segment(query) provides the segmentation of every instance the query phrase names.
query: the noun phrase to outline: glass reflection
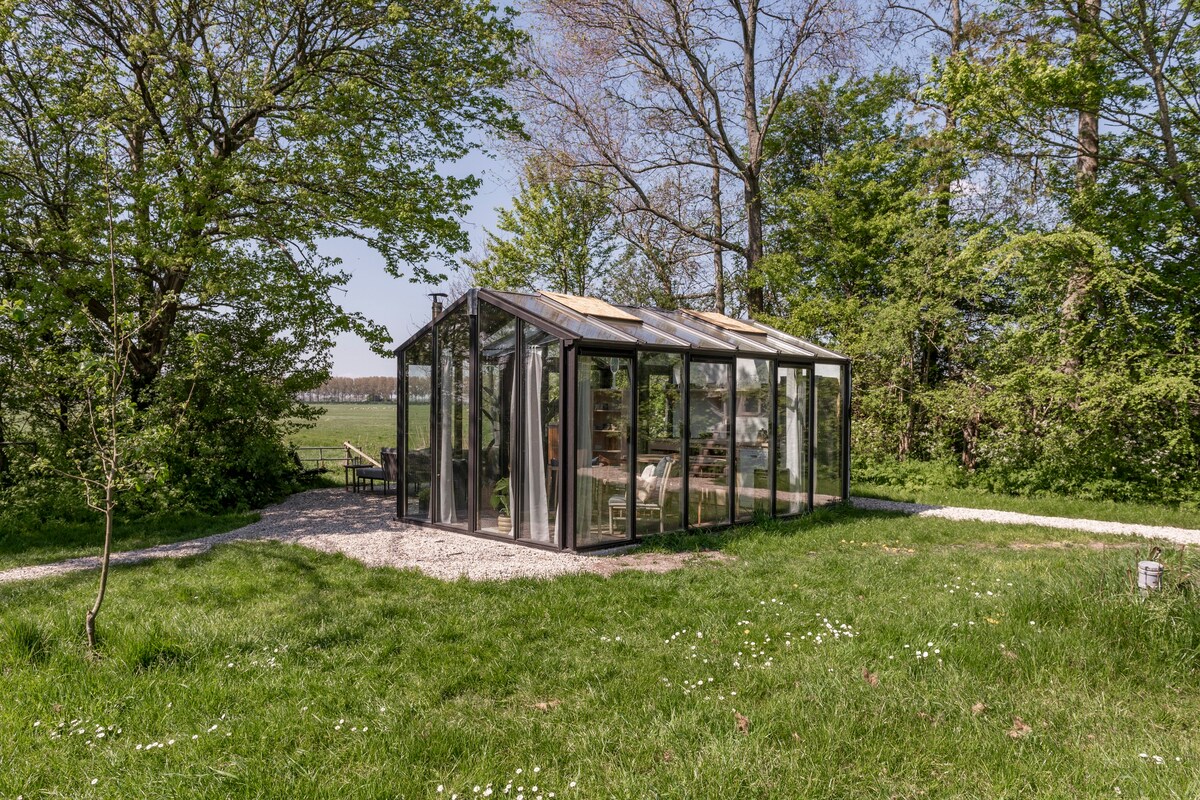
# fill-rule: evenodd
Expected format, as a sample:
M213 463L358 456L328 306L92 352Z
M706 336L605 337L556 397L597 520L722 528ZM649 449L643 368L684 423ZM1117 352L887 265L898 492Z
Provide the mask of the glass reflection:
M683 358L680 354L643 352L638 359L638 417L636 497L634 505L635 531L640 535L675 530L683 527L681 458L683 413L682 402ZM629 513L627 502L615 509L620 519Z
M731 367L728 363L694 361L690 364L689 385L689 415L690 423L688 493L689 524L699 526L729 523L729 460L730 426L733 415L730 406Z
M479 362L480 402L480 437L478 497L478 528L481 532L511 537L513 533L512 511L515 505L510 480L512 455L515 451L515 430L512 411L516 380L516 320L510 315L482 301L479 306L480 357Z
M521 397L518 407L522 416L520 456L521 472L519 482L522 501L518 504L520 516L520 538L545 544L558 543L558 489L560 454L559 402L561 387L559 339L527 323L522 323L524 346L521 369L522 373Z
M737 495L736 520L748 520L757 515L770 516L769 458L771 397L770 362L763 359L738 359L736 363L736 473L735 478Z
M839 502L843 496L842 478L843 474L843 400L842 383L843 367L831 364L816 364L815 369L815 412L814 441L815 455L814 474L815 480L814 505L822 505Z
M432 334L426 334L415 341L405 352L406 428L404 492L404 516L429 522L432 479L431 448L431 416Z
M804 367L779 366L777 375L776 394L778 409L778 422L776 452L776 513L782 515L799 513L807 509L808 499L808 483L807 479L809 412L808 402L809 370Z
M629 536L627 517L629 481L630 423L632 419L631 361L628 357L584 356L578 358L576 470L576 546L584 546L627 540Z

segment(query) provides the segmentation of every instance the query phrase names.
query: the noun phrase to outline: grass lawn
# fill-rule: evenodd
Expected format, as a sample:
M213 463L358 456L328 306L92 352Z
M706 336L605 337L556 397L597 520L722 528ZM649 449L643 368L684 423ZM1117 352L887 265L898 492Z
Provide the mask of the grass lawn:
M1173 526L1200 530L1200 510L1171 507L1160 505L1088 500L1061 496L1029 497L996 494L965 488L924 487L919 489L852 481L852 495L926 504L1004 510L1039 515L1082 518L1139 524Z
M103 542L103 520L98 514L87 522L45 521L20 516L0 518L0 570L27 565L48 563L74 557L99 555ZM114 551L130 550L221 533L250 524L260 517L255 513L228 513L213 516L192 512L153 515L130 521L118 521L114 529Z
M343 441L348 441L377 459L381 447L396 447L396 406L391 404L345 404L323 405L325 413L317 422L315 427L295 432L289 439L296 446L340 446ZM419 417L419 410L424 409L425 421L424 429L428 428L428 405L412 409L409 415Z
M750 527L725 534L660 539L654 549L715 545L734 558L662 574L634 573L498 583L443 582L276 543L235 543L194 559L117 569L101 624L104 658L91 664L80 649L82 612L94 587L95 574L0 587L0 797L375 797L646 798L1117 797L1195 798L1200 791L1200 610L1193 595L1169 594L1142 603L1126 588L1126 570L1147 544L1108 539L1109 549L1089 547L1085 536L1067 532L834 510L801 521Z

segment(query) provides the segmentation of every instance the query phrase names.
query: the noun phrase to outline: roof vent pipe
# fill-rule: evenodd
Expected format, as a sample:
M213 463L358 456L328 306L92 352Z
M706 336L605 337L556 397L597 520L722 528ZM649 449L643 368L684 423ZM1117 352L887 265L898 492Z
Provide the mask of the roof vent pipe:
M428 293L432 300L432 318L435 319L440 315L443 309L442 298L448 297L446 293L434 292L435 293Z

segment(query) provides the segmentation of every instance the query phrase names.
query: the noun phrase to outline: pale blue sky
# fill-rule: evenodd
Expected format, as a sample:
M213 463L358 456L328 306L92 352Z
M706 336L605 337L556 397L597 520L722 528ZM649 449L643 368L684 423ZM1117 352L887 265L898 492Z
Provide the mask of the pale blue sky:
M341 239L326 242L322 249L323 254L343 258L343 269L353 275L340 302L347 310L360 312L387 328L396 344L400 343L429 320L430 312L429 292L439 290L429 285L411 283L406 279L395 279L385 272L381 258L364 244L353 240ZM509 204L516 184L514 167L501 156L490 158L477 152L453 167L452 174L474 174L482 178L483 183L463 224L476 251L482 250L485 229L495 229L496 209ZM333 354L333 376L358 377L395 374L395 361L376 356L359 337L347 334L338 337Z

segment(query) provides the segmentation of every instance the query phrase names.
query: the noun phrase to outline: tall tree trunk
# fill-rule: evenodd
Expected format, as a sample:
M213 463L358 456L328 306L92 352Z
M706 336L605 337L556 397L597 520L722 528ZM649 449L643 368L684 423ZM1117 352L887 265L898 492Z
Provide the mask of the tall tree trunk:
M716 244L713 251L714 265L714 298L715 310L723 315L727 309L725 279L724 256L724 249L720 244ZM722 236L724 231L723 213L721 199L721 180L719 167L713 166L710 190L714 231L718 237ZM715 150L710 141L709 149L714 165L716 156Z
M762 132L760 124L757 90L757 27L760 8L757 0L748 0L744 11L743 32L743 58L742 73L743 109L746 132L746 161L742 172L747 230L745 278L747 310L752 315L764 311L765 302L764 291L759 281L758 269L763 255L763 206L760 176L762 161Z
M1087 228L1094 200L1092 194L1097 179L1099 162L1099 100L1094 86L1088 84L1081 99L1077 123L1078 142L1075 172L1076 192L1074 215L1077 224ZM1085 301L1092 282L1092 265L1089 258L1082 256L1073 260L1067 282L1061 307L1059 339L1064 357L1059 370L1065 374L1074 374L1080 367L1081 357L1070 342L1072 329L1083 320ZM1096 64L1094 28L1099 24L1102 0L1078 0L1079 4L1076 17L1076 39L1083 73L1088 81L1092 80Z
M1076 162L1076 184L1078 192L1086 192L1093 187L1097 179L1099 160L1099 102L1093 87L1089 85L1087 94L1083 99L1078 116L1078 150ZM1083 74L1090 80L1096 65L1095 43L1099 40L1094 35L1094 29L1099 23L1101 0L1079 0L1077 40L1083 40L1082 59Z
M757 175L746 177L747 248L746 255L746 295L748 311L751 315L765 311L765 293L760 281L759 266L763 256L763 205L761 189Z

